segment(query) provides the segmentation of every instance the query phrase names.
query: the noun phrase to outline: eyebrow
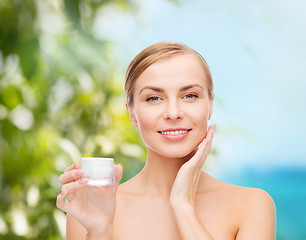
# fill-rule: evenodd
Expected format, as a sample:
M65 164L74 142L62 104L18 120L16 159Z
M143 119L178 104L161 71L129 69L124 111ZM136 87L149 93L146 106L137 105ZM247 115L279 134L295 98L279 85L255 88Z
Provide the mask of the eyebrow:
M158 87L150 86L146 86L140 90L139 93L140 94L143 90L148 89L150 89L154 91L163 93L166 91L163 89ZM190 84L192 85L188 85L183 87L179 89L179 92L182 92L195 87L199 87L203 89L203 87L199 84Z

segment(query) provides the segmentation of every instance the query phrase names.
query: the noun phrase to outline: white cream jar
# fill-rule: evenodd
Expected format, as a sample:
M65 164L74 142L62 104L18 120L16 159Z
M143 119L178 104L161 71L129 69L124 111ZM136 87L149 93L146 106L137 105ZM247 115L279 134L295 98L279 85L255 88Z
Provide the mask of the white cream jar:
M89 157L88 157L84 157L83 159L82 157L81 168L83 169L84 173L84 178L88 178L88 185L93 186L104 186L113 185L115 182L115 170L114 159L112 158Z

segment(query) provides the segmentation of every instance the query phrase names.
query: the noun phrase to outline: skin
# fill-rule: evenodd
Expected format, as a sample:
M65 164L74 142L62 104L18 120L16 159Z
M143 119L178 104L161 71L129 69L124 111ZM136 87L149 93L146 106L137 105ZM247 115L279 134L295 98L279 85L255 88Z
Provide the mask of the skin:
M269 240L275 239L275 205L270 196L262 190L236 186L222 182L210 176L202 169L211 147L215 125L207 127L213 111L213 102L208 96L204 72L197 60L191 55L181 54L156 62L145 70L136 81L134 95L135 104L131 107L127 107L132 124L138 128L147 148L147 163L140 173L128 181L118 186L122 173L122 165L116 165L116 185L107 187L88 187L85 180L81 180L83 173L78 164L68 167L60 177L60 181L63 185L63 192L58 196L57 207L68 213L67 220L67 239L149 239L223 239L256 239ZM165 138L159 131L178 127L191 129L185 138L179 141L171 141ZM191 88L180 91L183 87L195 85ZM63 201L66 196L70 203Z

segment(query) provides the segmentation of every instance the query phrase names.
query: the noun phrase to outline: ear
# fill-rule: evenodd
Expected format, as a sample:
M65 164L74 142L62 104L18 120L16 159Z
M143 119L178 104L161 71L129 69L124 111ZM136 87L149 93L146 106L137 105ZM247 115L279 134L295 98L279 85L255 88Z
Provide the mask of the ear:
M128 108L128 104L126 104L126 107L128 111L130 120L133 125L133 126L138 127L138 123L136 118L133 112L133 109L129 107Z

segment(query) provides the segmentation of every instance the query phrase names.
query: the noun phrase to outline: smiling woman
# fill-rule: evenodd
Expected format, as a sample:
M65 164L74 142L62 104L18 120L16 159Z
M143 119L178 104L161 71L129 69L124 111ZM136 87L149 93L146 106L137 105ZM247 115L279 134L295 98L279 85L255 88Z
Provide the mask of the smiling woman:
M265 192L259 189L240 187L222 182L212 177L202 169L211 148L215 125L207 125L212 116L214 99L212 78L207 63L199 53L181 43L165 41L154 44L145 49L133 59L127 71L126 81L127 107L132 124L139 129L142 138L146 145L147 153L146 165L139 173L128 181L118 186L123 170L120 164L116 166L116 185L104 187L88 186L78 163L68 167L60 177L63 189L57 200L57 206L67 213L67 239L190 239L256 239L269 240L275 239L275 207L272 198Z
M164 55L156 62L145 69L141 74L133 85L134 91L130 99L133 99L133 105L128 106L131 120L134 126L139 128L143 139L147 146L151 146L148 150L148 156L152 150L170 158L180 158L187 155L195 149L203 139L207 130L207 121L211 118L213 107L213 99L210 99L207 88L207 79L205 75L205 71L196 59L195 55L187 54L183 54L179 52L176 55L167 57ZM180 130L190 130L182 134L173 135ZM164 132L163 137L157 132ZM173 145L170 140L178 142ZM127 75L127 83L129 80L129 75ZM188 140L193 138L193 141Z

